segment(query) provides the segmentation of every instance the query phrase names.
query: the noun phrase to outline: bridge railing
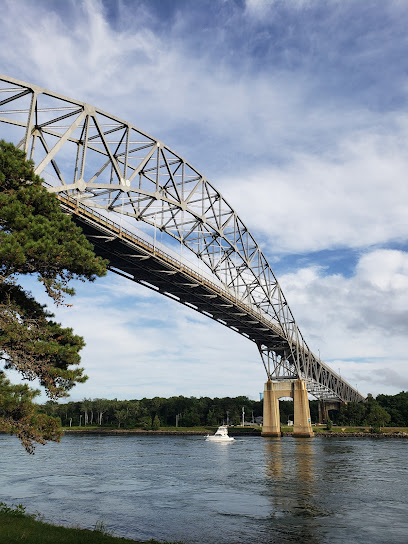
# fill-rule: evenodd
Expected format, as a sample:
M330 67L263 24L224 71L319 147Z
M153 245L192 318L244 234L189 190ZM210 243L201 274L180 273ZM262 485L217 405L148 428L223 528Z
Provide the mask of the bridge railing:
M284 331L271 322L270 316L254 305L245 303L233 292L216 284L195 270L169 254L144 238L118 224L105 215L98 212L76 199L60 193L55 195L63 206L69 209L71 213L75 213L94 222L99 226L105 227L107 234L115 236L137 246L156 258L183 273L230 302L267 327L283 339L285 339ZM306 374L304 377L308 384L308 390L318 398L334 399L333 393L331 388L311 380ZM325 370L333 379L339 381L343 387L353 392L353 388L319 359L311 352L307 352L307 356L312 358L319 362L320 368ZM363 398L355 390L356 402ZM218 321L228 326L224 320L214 317ZM239 333L251 340L249 334L245 333ZM198 309L195 305L188 303L189 306ZM236 327L230 326L234 330L240 332ZM297 347L302 349L302 345Z
M265 325L272 329L275 333L284 338L284 332L272 322L270 316L262 311L253 304L245 302L238 298L234 292L218 285L182 262L173 257L144 238L127 229L113 221L108 217L97 212L93 209L74 198L60 194L55 195L61 203L75 213L79 215L84 215L107 228L110 233L118 237L134 243L139 247L144 248L148 253L153 255L158 258L198 281L203 285L211 289L251 315ZM223 322L223 320L217 320Z

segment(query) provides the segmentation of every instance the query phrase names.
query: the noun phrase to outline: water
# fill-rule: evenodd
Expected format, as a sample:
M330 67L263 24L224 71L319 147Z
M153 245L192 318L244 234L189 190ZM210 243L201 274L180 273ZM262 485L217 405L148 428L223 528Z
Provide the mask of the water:
M38 447L35 456L28 456L14 437L0 435L0 501L25 505L30 512L40 511L46 520L59 524L92 528L99 521L116 535L136 539L181 540L187 543L280 543L305 542L313 544L360 543L408 543L408 441L364 438L269 439L250 437L237 438L232 444L207 443L202 437L164 436L65 436L61 443Z

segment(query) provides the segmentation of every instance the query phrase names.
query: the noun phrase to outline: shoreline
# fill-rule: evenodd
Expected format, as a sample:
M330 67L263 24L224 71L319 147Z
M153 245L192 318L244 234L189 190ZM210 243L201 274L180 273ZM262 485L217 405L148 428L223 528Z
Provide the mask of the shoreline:
M114 436L138 435L141 436L204 436L215 433L211 430L182 430L178 431L174 430L152 430L130 429L63 429L63 435L91 435ZM342 432L320 431L314 431L314 437L333 438L365 438L388 439L408 439L408 432L384 432L380 433L360 432ZM250 431L237 431L229 430L229 435L236 437L244 436L247 437L261 437L261 430L254 429ZM281 437L293 437L293 432L289 431L281 431ZM0 430L1 435L10 433Z
M76 429L68 430L64 430L64 434L89 434L112 435L132 435L134 434L147 436L154 435L161 436L159 435L170 436L203 436L214 434L214 431L187 430L178 431L170 430L158 430L118 429L83 429L85 430ZM261 436L261 432L256 430L255 431L229 432L230 436Z
M180 431L170 430L154 430L110 429L71 429L73 430L66 429L63 434L103 435L110 436L123 435L158 436L205 436L212 432L195 430L184 430ZM383 438L388 439L408 439L408 433L399 432L393 433L347 432L341 432L319 431L314 433L314 437L318 437L333 438L337 437L346 438L374 438L379 439ZM261 431L256 430L250 431L237 431L229 430L229 435L237 437L242 436L246 436L261 437ZM282 437L293 437L293 432L287 431L283 431L281 434Z
M381 433L359 432L323 432L315 432L313 437L320 437L333 438L338 437L345 438L349 437L358 438L379 438L377 439L385 438L408 439L408 433ZM282 436L293 436L293 432L282 432Z

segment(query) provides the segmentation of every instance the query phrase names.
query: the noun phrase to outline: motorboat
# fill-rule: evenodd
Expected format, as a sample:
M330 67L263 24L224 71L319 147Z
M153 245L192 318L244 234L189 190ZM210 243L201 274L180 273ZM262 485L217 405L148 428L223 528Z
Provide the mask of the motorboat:
M231 442L235 440L234 438L229 436L228 433L228 429L226 425L223 425L219 427L214 435L206 435L205 438L206 441L221 442Z

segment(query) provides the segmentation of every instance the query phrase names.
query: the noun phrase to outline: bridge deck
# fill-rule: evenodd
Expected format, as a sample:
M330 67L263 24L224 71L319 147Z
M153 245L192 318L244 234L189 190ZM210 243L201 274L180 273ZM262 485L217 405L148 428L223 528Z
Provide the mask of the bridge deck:
M94 246L97 254L109 260L111 270L179 302L219 322L251 340L271 347L278 353L283 351L287 342L278 327L266 319L255 308L251 308L236 297L233 293L223 289L200 274L135 234L122 228L107 218L80 204L58 195L57 197L65 210L72 214L74 220L82 229L84 233Z
M145 239L123 228L106 217L60 193L57 197L63 209L70 214L94 246L96 253L110 262L109 268L114 272L166 296L193 309L233 330L259 345L265 346L280 356L288 351L288 342L281 330L256 308L251 307L228 291L173 257ZM309 381L308 391L318 398L362 401L363 397L335 374L328 366L320 361L309 372L305 372L305 379ZM339 394L335 394L326 387L329 380L333 389L337 389Z

